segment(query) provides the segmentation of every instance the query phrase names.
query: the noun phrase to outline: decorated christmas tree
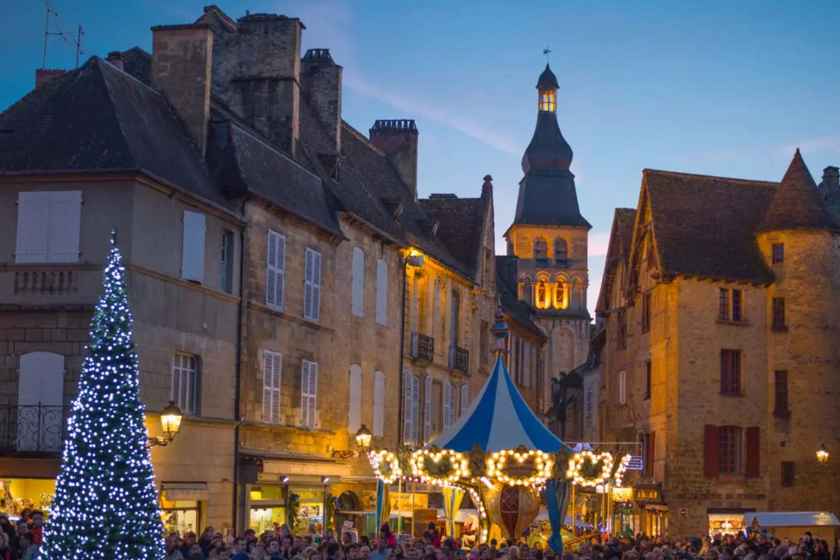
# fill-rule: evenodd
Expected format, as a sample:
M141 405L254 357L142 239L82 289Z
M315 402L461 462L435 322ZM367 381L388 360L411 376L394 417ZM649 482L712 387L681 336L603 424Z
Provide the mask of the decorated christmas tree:
M164 558L163 531L152 466L147 448L148 439L143 405L140 400L138 362L132 337L132 320L127 300L124 269L116 242L112 237L112 247L104 273L104 293L95 310L90 333L91 340L79 382L79 393L73 403L63 455L61 472L57 480L55 498L40 558L54 560L160 560Z

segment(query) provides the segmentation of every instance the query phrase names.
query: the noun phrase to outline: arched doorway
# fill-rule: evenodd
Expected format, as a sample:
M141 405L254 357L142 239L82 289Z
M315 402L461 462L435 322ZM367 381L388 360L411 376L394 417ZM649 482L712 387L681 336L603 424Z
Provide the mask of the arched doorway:
M364 524L360 513L362 509L360 499L356 493L348 490L339 495L337 502L337 509L335 513L335 517L336 531L340 534L346 521L351 521L355 529L360 529L360 524Z

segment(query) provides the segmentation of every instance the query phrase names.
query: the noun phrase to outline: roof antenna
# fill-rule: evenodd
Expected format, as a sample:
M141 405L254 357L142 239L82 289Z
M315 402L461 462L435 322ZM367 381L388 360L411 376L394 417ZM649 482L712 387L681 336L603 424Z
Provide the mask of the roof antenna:
M48 45L48 40L49 36L60 36L66 42L72 43L76 47L75 66L78 68L80 54L84 54L82 47L82 38L85 34L82 25L79 24L75 37L61 30L57 23L53 22L54 31L50 31L50 19L51 15L57 17L59 16L58 12L54 10L48 0L45 0L46 19L45 23L44 42L42 69L46 69L46 65Z
M547 59L547 65L550 61L550 53L552 52L550 48L550 45L547 45L546 48L543 49L543 55L545 55Z

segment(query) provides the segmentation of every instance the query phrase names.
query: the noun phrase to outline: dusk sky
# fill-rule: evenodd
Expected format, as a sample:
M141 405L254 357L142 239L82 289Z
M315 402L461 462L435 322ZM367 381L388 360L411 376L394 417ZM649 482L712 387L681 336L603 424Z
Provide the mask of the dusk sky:
M248 10L298 16L306 26L302 48L326 47L344 70L343 118L365 134L377 118L415 118L420 132L419 195L449 191L463 197L478 196L484 174L494 177L497 254L506 250L501 236L512 220L521 172L520 160L534 130L537 110L536 80L545 65L544 46L551 45L551 65L560 83L558 117L563 133L575 152L573 170L583 215L591 222L589 308L594 309L614 207L636 207L643 168L778 181L798 145L817 182L825 165L840 165L840 40L837 33L840 2L833 0L799 2L755 1L491 1L480 2L332 0L216 1L235 20ZM80 21L85 29L83 62L90 56L137 46L151 52L151 25L193 22L211 0L122 0L118 2L87 0L52 0L60 28L73 33ZM4 32L0 38L0 111L33 88L35 69L42 64L45 11L41 0L3 0ZM50 36L47 68L73 68L75 47Z

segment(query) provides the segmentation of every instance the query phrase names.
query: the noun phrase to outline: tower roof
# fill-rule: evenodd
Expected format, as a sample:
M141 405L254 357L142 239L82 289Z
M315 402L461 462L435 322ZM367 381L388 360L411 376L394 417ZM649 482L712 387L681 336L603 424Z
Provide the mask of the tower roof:
M840 230L832 218L802 157L798 147L779 187L776 190L764 216L757 229L758 232L762 232L801 229L822 229L839 232Z
M539 77L536 87L538 90L542 90L551 89L555 90L559 89L559 84L557 79L555 75L547 62L545 69Z
M540 111L533 137L523 156L521 165L524 173L527 174L531 168L552 169L568 172L573 158L573 152L570 146L563 136L558 124L555 111Z

